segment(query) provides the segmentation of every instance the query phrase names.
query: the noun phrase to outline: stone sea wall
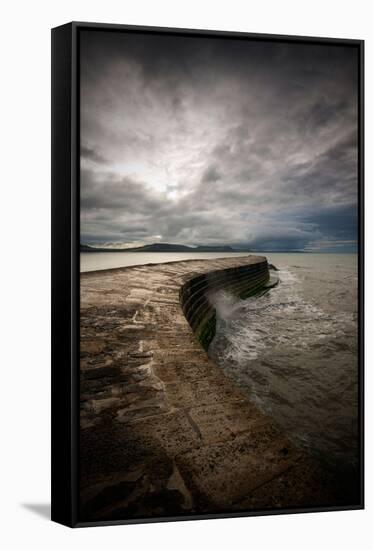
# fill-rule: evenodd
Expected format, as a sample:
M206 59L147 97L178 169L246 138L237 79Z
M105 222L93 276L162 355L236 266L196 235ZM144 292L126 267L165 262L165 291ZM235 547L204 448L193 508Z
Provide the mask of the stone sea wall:
M257 292L263 288L269 280L269 273L267 261L264 258L263 261L258 261L254 264L244 265L213 271L196 276L187 281L180 289L180 300L184 314L202 346L206 351L215 334L216 318L216 313L214 308L210 299L210 295L215 292L223 290L243 299Z
M268 281L268 263L264 257L248 256L210 260L193 260L85 273L81 275L80 344L80 521L150 518L283 507L308 506L335 504L335 497L330 492L319 466L296 448L276 425L275 420L264 415L240 391L209 358L201 343L206 348L214 330L213 309L208 300L208 292L223 289L242 297L265 287Z

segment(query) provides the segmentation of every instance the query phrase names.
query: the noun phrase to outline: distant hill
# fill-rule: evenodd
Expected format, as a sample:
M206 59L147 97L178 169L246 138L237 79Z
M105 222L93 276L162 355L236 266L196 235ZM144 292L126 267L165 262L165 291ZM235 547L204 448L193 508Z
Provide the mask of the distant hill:
M96 249L88 245L80 243L80 252L86 252L97 251Z
M238 250L226 245L219 246L201 245L196 247L192 247L184 245L163 243L152 243L154 244L145 245L140 247L128 248L125 249L105 248L94 247L89 245L83 244L80 245L80 251L83 252L214 252L218 253L223 252L247 252L243 250Z

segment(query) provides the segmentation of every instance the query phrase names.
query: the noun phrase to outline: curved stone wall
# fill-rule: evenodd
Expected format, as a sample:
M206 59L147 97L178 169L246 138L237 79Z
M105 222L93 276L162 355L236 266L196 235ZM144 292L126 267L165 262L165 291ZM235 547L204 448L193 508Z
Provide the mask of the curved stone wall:
M196 338L196 331L206 347L215 329L214 310L208 300L208 293L223 289L242 297L266 291L271 285L266 258L254 256L182 261L86 273L81 275L80 304L80 521L97 521L130 518L181 516L229 511L234 512L278 507L282 508L336 504L322 470L295 447L269 417L262 414L230 379L209 358Z
M194 277L187 281L180 289L180 301L184 314L190 325L204 349L207 350L215 334L216 322L216 312L209 297L213 292L223 290L233 294L243 299L259 292L268 284L270 278L267 260L265 258L254 264L235 267L213 271Z

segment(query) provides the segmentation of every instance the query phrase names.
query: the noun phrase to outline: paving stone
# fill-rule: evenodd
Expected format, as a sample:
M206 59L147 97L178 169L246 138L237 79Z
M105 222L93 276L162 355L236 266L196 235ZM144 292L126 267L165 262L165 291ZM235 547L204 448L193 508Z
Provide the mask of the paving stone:
M199 343L183 312L181 302L184 290L196 276L208 289L217 279L224 288L224 272L228 269L230 280L243 269L266 269L265 259L254 256L209 260L194 260L117 269L81 274L81 420L80 447L81 519L118 519L172 515L180 513L243 510L287 503L282 493L290 483L302 493L303 503L312 494L324 502L321 476L304 473L313 471L308 462L275 426L273 421L261 413L239 390L210 359ZM295 466L302 457L302 468ZM300 483L302 475L310 481Z

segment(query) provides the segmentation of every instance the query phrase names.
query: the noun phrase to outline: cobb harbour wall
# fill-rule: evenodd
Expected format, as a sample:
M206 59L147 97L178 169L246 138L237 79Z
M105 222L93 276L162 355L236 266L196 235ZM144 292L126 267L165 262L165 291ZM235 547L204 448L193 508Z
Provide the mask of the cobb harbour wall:
M80 294L80 521L106 520L176 516L280 507L310 506L331 501L317 465L292 444L271 418L262 414L239 389L209 358L205 350L214 332L214 309L208 299L210 292L223 289L242 297L265 289L269 279L268 264L264 257L249 256L209 260L192 260L85 273L81 275Z
M185 316L198 340L206 351L215 334L216 320L216 312L211 299L211 295L216 292L222 290L238 297L244 299L263 289L270 279L267 260L263 259L252 264L233 267L212 271L193 277L181 286L180 293L180 302Z

